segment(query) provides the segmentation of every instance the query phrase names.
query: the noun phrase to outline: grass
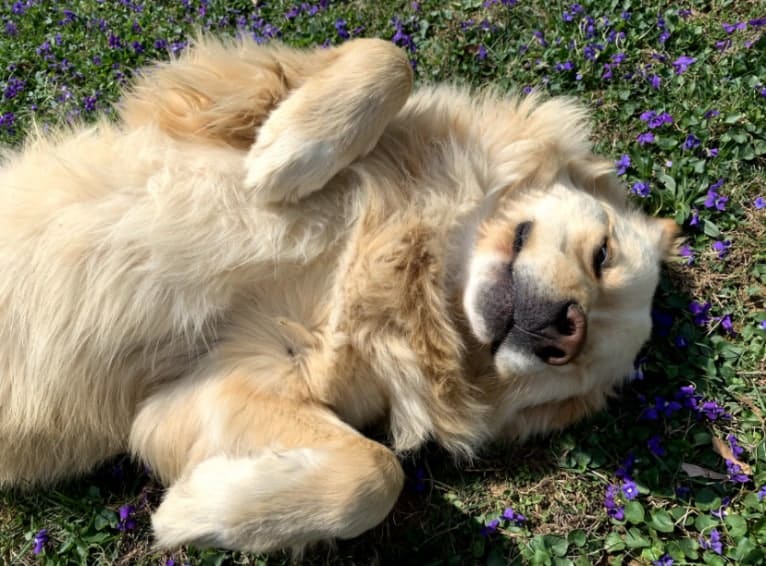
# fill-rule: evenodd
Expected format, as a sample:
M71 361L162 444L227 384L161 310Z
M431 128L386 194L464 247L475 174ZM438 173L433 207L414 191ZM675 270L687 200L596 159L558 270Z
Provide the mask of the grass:
M685 2L582 1L582 5L549 1L424 0L420 3L347 1L310 3L230 1L144 2L138 0L40 1L3 2L0 11L0 143L18 145L35 120L41 129L106 113L135 68L182 48L197 27L225 34L246 33L304 46L341 42L347 34L391 38L409 50L420 83L445 80L576 96L592 109L598 150L624 162L626 190L650 213L672 217L685 228L686 254L668 268L656 300L654 334L641 359L638 376L604 413L558 436L486 452L488 457L469 468L456 468L434 448L405 463L410 478L400 502L385 524L358 539L308 551L306 561L313 564L651 564L758 564L766 561L766 427L766 210L758 199L766 196L766 47L763 4L718 0ZM87 478L46 491L0 494L0 562L11 564L230 564L281 564L290 561L286 554L267 557L187 549L166 555L152 550L148 516L163 492L150 476L124 459L111 463ZM731 434L742 449L740 470L713 449L714 438L731 447ZM526 520L493 522L508 508L524 515ZM672 122L652 123L647 111L672 115ZM35 555L35 534L47 528L47 540ZM638 135L653 132L653 142L640 145Z

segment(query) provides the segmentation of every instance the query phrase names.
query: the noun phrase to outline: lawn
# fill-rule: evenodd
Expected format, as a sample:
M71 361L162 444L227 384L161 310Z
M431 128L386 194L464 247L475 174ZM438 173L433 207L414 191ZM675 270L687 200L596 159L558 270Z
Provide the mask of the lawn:
M0 144L17 146L34 124L44 130L106 114L136 68L182 50L198 28L218 34L241 34L303 46L336 44L355 36L388 38L408 51L419 83L446 81L575 96L591 108L598 151L612 158L633 200L650 213L676 218L686 239L679 256L665 272L655 304L653 338L637 361L635 377L605 412L557 436L490 450L471 466L456 467L435 448L404 463L409 477L399 505L384 524L358 539L307 551L305 558L310 564L761 564L766 562L766 65L766 3L755 1L634 2L627 0L570 2L521 0L327 1L300 3L275 1L5 0L0 11ZM283 564L289 555L265 557L189 549L163 554L152 549L148 518L163 492L148 472L121 458L80 481L28 494L0 493L0 562L10 564Z

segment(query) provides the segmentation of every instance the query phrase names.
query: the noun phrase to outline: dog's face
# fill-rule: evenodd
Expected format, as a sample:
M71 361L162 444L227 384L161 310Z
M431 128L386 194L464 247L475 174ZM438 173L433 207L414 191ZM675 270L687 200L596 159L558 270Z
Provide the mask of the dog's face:
M659 276L660 264L675 238L675 225L672 221L652 219L621 204L590 195L564 174L542 187L533 185L502 194L478 229L471 256L463 298L464 309L475 337L490 348L499 377L511 378L515 388L524 383L524 393L508 392L510 403L525 395L530 403L558 400L584 393L600 383L615 383L627 375L642 344L648 339L651 328L650 307Z

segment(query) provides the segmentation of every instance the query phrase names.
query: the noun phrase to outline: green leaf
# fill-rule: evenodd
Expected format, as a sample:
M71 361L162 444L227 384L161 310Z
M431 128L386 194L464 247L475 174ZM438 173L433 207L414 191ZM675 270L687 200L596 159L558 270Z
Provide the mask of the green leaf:
M631 527L627 532L625 538L625 543L628 548L643 548L647 547L651 545L651 541L642 535L641 531L635 527Z
M664 173L659 173L658 178L663 185L671 192L671 194L675 195L676 187L676 183L674 178Z
M667 533L673 532L674 528L674 524L670 516L666 511L660 509L651 512L649 522L648 520L648 525L660 532Z
M634 500L627 503L624 510L626 520L633 524L641 524L644 520L645 514L644 509L641 503Z
M705 218L703 221L702 219L703 226L703 230L706 235L712 238L716 238L720 236L721 233L719 228L715 224Z
M568 548L568 544L567 540L563 537L556 535L544 535L543 539L545 544L546 548L550 549L553 554L560 557L565 556Z
M670 150L675 148L679 143L676 139L662 136L658 138L656 142L657 146L664 150Z
M724 566L725 563L722 558L718 555L712 552L705 552L703 555L703 561L707 564L714 566Z
M747 523L745 519L738 515L728 515L725 520L729 534L732 538L737 539L741 537L747 533Z
M721 499L711 490L707 489L703 489L695 494L695 501L697 508L703 511L707 511L720 508L721 504Z
M613 531L608 534L605 540L604 549L609 553L617 552L625 549L625 543L619 533Z
M699 544L697 540L692 538L683 538L676 541L686 557L693 559L698 559L698 552Z
M583 529L578 529L569 533L568 537L568 541L572 544L579 548L583 547L587 541L587 535Z
M757 549L756 545L755 545L749 538L745 537L740 539L737 545L734 550L734 554L736 559L737 559L738 563L742 563L753 551Z

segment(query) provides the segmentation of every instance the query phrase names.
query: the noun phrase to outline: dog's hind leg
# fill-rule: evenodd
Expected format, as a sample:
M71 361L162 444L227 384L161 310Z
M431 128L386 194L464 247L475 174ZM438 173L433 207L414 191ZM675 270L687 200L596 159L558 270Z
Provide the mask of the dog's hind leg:
M357 39L331 49L300 50L277 44L263 47L250 40L224 42L202 37L194 47L177 59L148 69L119 106L121 119L128 129L151 123L177 138L201 143L225 145L249 151L246 160L246 185L253 190L256 202L295 201L323 187L336 173L373 148L389 122L405 103L412 89L413 75L406 54L390 42L377 39Z
M403 472L392 451L360 435L323 406L271 396L261 396L246 377L230 376L152 398L137 417L132 440L134 449L171 486L152 520L158 545L167 548L185 544L259 552L288 548L299 549L310 543L327 539L355 537L381 522L395 503L403 484Z

